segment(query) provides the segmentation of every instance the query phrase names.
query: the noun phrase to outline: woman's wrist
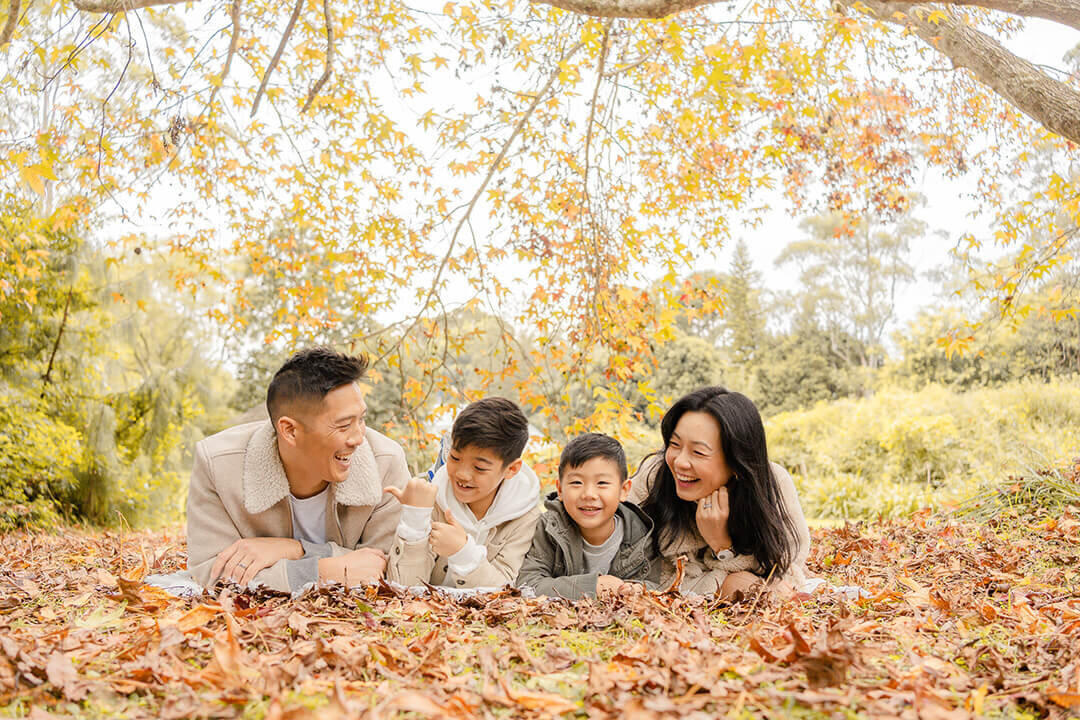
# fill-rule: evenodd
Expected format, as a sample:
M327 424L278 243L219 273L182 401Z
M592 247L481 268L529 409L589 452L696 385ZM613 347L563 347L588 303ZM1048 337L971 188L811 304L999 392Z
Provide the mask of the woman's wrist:
M733 543L730 536L717 537L707 540L711 549L715 555L732 549Z

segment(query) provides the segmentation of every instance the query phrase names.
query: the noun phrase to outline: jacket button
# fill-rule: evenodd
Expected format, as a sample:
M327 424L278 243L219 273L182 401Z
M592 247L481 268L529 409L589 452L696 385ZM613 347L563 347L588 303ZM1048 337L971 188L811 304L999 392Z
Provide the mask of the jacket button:
M461 579L459 579L458 581L457 579L457 584L460 586L465 584L465 580Z
M394 554L399 555L400 555L401 551L401 550L400 546L395 546L394 549Z

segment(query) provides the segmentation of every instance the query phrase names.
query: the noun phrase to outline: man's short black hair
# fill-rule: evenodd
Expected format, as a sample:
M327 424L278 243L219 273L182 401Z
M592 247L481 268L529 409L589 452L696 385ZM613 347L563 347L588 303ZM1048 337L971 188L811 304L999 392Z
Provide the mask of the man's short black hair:
M571 439L564 448L560 456L558 472L561 481L566 471L580 467L593 458L600 457L608 459L615 463L618 468L621 482L628 478L628 471L625 453L620 443L615 439L605 434L599 433L587 433Z
M529 436L528 420L517 404L506 398L492 396L470 403L459 415L453 424L451 438L451 448L461 451L470 446L494 451L505 465L517 460L521 455Z
M311 404L320 402L331 391L343 385L358 381L364 376L369 362L367 356L349 356L324 346L317 346L302 350L292 355L275 374L268 387L266 403L269 416L273 423L289 409L299 404Z

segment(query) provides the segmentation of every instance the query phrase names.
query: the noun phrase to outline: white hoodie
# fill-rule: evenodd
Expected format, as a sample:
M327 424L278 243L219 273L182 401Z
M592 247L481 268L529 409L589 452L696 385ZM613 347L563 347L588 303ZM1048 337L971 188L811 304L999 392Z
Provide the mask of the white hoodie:
M518 472L502 482L484 517L478 520L468 506L457 499L452 490L446 467L440 467L434 476L433 482L437 487L436 504L445 515L448 511L467 533L467 543L459 551L448 557L450 573L459 578L469 574L483 563L487 556L486 542L491 531L498 526L516 519L536 509L539 503L540 482L534 471L523 463ZM407 542L416 542L428 538L431 530L431 510L427 508L403 505L401 519L397 531L398 536Z

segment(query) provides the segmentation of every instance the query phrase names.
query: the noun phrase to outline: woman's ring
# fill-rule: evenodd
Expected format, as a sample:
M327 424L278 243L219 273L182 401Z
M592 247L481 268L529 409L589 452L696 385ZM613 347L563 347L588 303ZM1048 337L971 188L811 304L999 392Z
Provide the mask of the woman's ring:
M708 509L712 507L712 503L711 502L707 502L705 503L704 504L704 508Z
M238 567L242 568L246 568L248 567L250 563L244 562L240 562L242 563L238 563Z

